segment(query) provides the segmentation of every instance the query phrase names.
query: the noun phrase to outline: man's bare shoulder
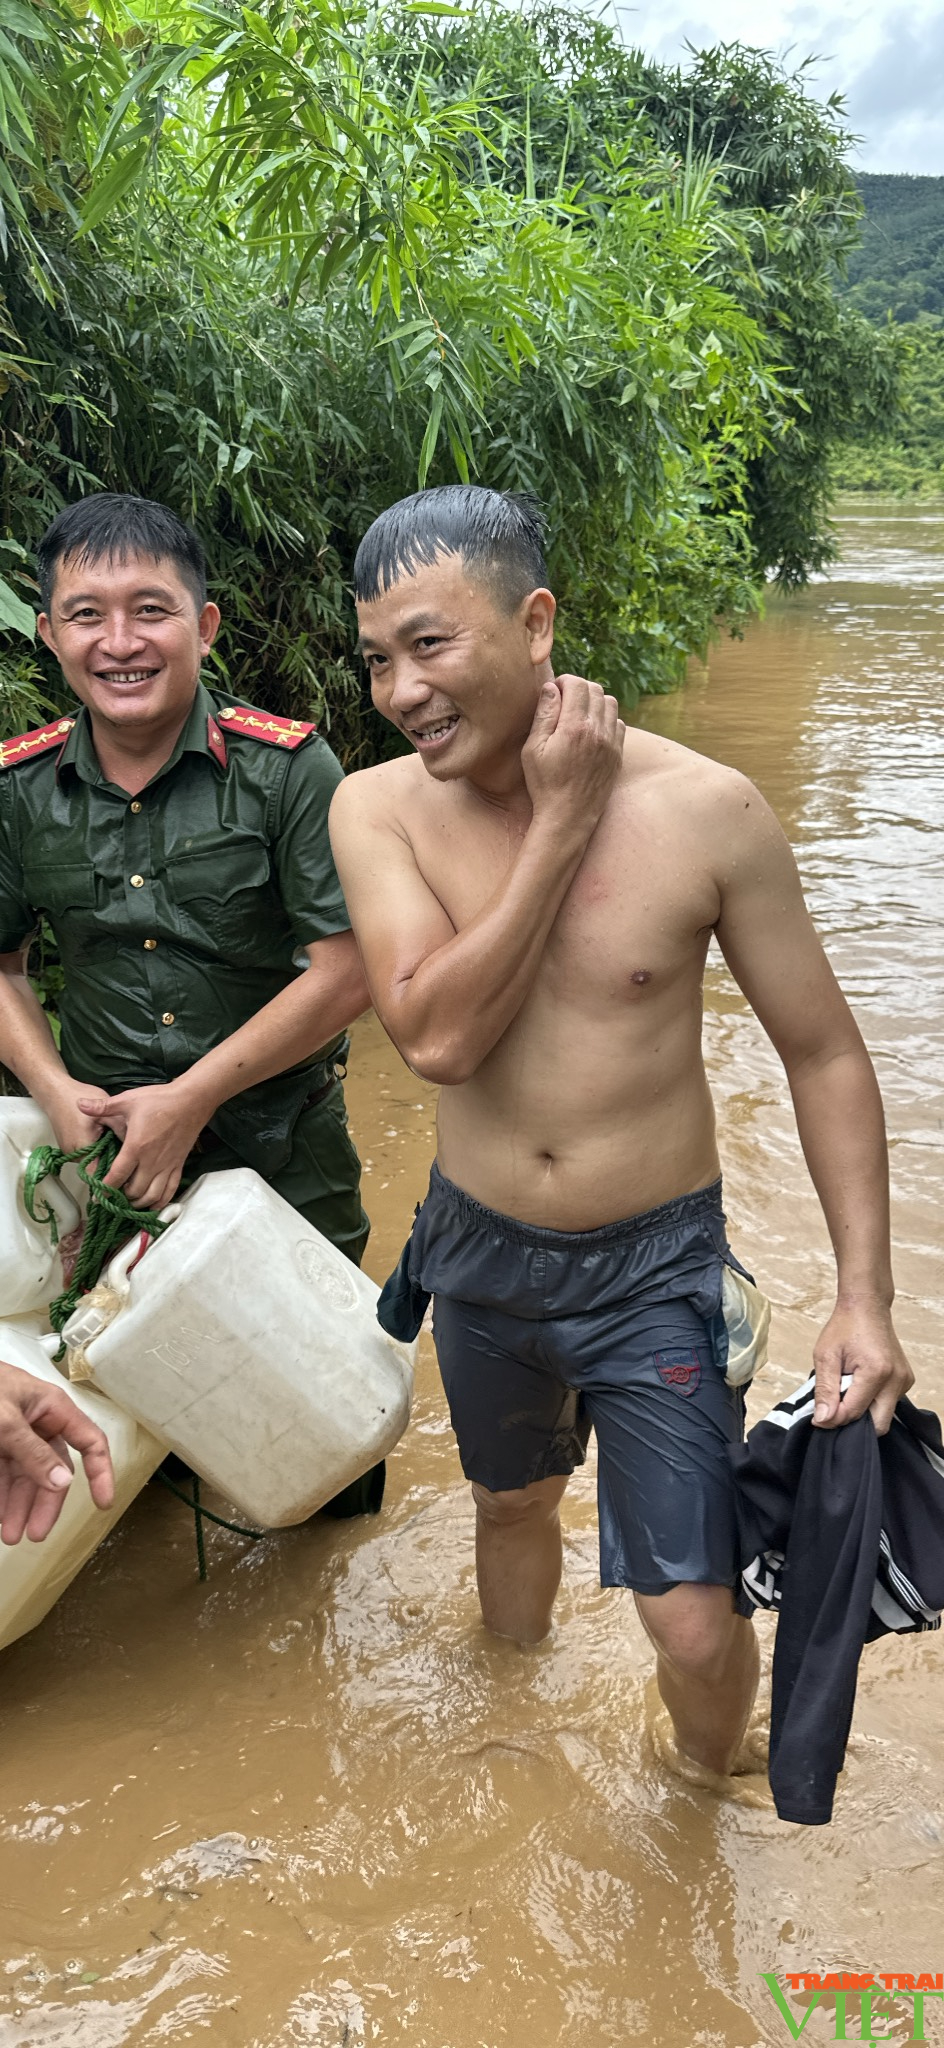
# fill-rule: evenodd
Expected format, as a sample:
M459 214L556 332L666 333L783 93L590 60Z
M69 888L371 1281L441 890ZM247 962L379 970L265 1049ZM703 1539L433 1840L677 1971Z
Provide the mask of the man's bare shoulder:
M690 788L699 787L714 794L734 778L743 783L745 779L736 770L675 741L640 728L629 727L624 757L629 775L641 783L676 785L681 782Z
M664 737L630 727L624 755L624 783L633 793L660 808L666 804L674 806L684 800L687 815L710 820L713 815L730 817L753 811L758 818L773 816L759 789L740 771Z
M392 823L402 817L405 807L413 807L423 794L423 785L429 780L415 755L397 758L348 774L336 789L331 808L335 822L355 818Z

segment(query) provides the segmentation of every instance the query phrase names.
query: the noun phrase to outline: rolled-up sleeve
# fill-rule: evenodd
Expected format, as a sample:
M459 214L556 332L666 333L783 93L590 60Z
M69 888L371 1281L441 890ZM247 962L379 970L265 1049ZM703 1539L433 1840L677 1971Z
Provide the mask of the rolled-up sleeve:
M331 798L344 773L327 743L315 736L290 758L281 787L273 832L272 854L282 902L300 946L350 929L350 920L333 860L328 833L328 814Z

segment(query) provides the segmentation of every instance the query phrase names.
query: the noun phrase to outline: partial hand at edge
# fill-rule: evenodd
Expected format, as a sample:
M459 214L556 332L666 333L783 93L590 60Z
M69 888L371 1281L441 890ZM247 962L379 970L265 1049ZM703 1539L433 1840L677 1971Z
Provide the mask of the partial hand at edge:
M108 1443L103 1431L81 1410L64 1389L0 1361L0 1536L5 1545L16 1545L24 1535L33 1542L43 1541L56 1523L75 1471L67 1446L71 1445L81 1456L93 1500L104 1511L114 1500L114 1478Z
M826 1428L842 1426L870 1410L877 1434L885 1434L890 1427L898 1399L914 1385L914 1375L895 1332L889 1310L878 1305L837 1306L813 1348L816 1373L814 1426ZM854 1382L840 1399L840 1381L851 1373Z

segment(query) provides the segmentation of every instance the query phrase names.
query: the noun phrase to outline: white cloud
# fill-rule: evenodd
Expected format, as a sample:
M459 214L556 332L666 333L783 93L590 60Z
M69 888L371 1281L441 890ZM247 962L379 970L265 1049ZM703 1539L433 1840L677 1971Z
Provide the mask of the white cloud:
M944 175L944 10L938 4L919 6L908 12L886 0L818 9L806 0L791 5L775 0L760 13L755 0L696 0L696 9L667 0L657 12L618 5L614 8L625 41L664 61L685 63L685 42L698 47L739 40L751 46L769 48L795 65L811 54L818 58L809 86L823 100L836 90L843 94L851 130L864 138L854 161L864 170L907 171Z

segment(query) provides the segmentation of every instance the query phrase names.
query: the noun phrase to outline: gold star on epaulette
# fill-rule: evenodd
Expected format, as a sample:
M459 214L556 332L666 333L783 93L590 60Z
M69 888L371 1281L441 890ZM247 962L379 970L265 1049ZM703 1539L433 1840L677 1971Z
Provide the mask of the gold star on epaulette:
M218 713L220 724L225 723L228 731L242 733L263 743L294 749L318 729L313 723L271 716L242 707L225 707Z
M74 718L66 717L0 743L0 769L12 767L54 748L61 749L74 725Z

